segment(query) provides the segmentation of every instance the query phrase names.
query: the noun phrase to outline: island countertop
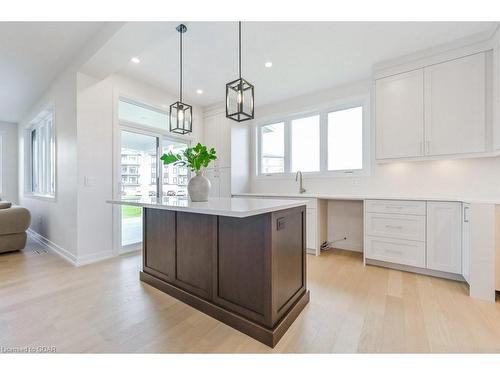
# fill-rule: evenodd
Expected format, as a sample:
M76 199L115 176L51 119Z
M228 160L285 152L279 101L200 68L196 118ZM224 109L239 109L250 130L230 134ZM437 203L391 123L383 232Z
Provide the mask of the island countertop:
M159 200L155 197L146 198L136 201L113 199L107 201L108 203L160 209L175 211L234 217L242 218L306 205L306 200L289 200L248 198L211 198L206 202L193 202L186 197L168 196Z

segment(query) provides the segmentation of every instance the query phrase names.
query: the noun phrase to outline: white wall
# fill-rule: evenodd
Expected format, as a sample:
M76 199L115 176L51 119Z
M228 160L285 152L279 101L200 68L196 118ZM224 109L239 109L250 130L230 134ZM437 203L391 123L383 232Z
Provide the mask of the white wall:
M70 260L75 261L77 254L77 224L76 220L77 204L77 183L76 102L76 71L70 68L60 75L38 101L28 112L19 123L19 203L30 210L32 217L31 228L57 246ZM30 124L33 118L50 105L54 105L55 109L56 169L56 199L36 198L25 193L24 175L26 171L24 144L25 130Z
M117 185L119 181L113 181L113 157L115 148L120 146L116 142L119 130L117 120L116 101L122 96L152 105L160 108L163 104L169 105L178 98L162 90L122 76L114 75L100 81L82 73L78 73L78 116L78 240L78 260L80 264L87 263L115 255L118 248L118 238L113 239L114 227L113 215L119 216L119 209L113 210L113 206L105 201L113 197L113 184ZM185 137L193 142L202 141L203 117L201 108L193 106L193 134Z
M112 229L112 207L104 201L112 197L112 185L113 161L112 157L113 141L112 135L113 113L113 89L111 80L98 81L86 75L78 73L77 80L77 131L78 169L77 199L78 263L87 263L97 259L113 256Z
M18 203L18 149L17 145L18 129L17 124L11 123L0 122L0 147L1 151L0 160L0 198L3 200L10 201L14 203Z
M335 248L361 252L363 251L363 201L328 201L328 216L327 237L327 241L331 243Z

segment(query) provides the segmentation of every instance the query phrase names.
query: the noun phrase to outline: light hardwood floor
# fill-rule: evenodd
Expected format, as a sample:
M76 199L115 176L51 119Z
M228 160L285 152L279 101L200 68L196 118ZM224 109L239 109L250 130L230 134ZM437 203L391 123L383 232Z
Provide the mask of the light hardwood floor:
M468 298L466 284L371 266L364 267L360 254L337 250L326 252L320 257L308 256L308 287L311 292L311 301L277 346L272 349L139 281L140 254L125 256L78 268L71 266L55 254L44 252L42 246L30 241L25 251L0 255L0 346L6 347L39 346L55 346L58 352L190 352L257 353L303 352L500 352L500 303L490 303Z

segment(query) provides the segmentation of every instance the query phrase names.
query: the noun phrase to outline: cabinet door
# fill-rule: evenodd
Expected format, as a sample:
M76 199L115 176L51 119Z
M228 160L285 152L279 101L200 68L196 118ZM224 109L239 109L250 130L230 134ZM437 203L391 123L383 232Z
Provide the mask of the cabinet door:
M376 80L376 149L377 159L413 157L421 156L423 152L423 134L424 122L423 69L413 71Z
M211 188L209 192L209 197L214 198L219 198L220 196L220 185L219 170L217 169L207 169L205 172L205 176L210 180L211 184Z
M204 118L204 142L207 147L216 149L217 155L217 160L213 163L214 167L231 167L231 121L225 117L225 113L218 113Z
M175 236L169 236L165 237L163 233L175 233L175 211L170 211L157 209L143 208L143 215L144 240L143 249L143 271L161 279L168 281L174 280L175 262L175 248L176 250Z
M477 54L431 66L425 68L425 135L426 141L425 146L426 156L481 152L485 151L486 113L486 96L485 53Z
M470 205L464 202L462 205L462 274L465 280L469 283L470 277L470 224Z
M308 252L316 254L318 252L317 239L317 209L306 209L306 247L308 250Z
M204 143L208 148L212 148L213 147L217 149L218 148L217 139L217 121L216 116L210 116L204 118Z
M455 202L427 202L427 268L434 270L448 272L458 274L462 274L462 235L461 230L462 226L461 203Z
M218 159L218 166L222 168L227 168L231 166L231 124L232 120L226 119L225 114L221 114L218 118L218 147L217 151Z
M227 167L224 167L219 169L219 192L220 190L219 196L222 198L230 198L231 196L231 169Z
M212 262L217 249L217 216L185 212L177 212L175 236L176 243L175 262L175 276L173 283L182 288L202 298L211 299L213 283L212 278Z

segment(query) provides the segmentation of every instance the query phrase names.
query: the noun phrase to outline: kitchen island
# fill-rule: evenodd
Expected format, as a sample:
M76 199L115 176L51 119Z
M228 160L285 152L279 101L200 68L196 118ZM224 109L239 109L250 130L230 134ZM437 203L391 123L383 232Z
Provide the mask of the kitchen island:
M143 207L143 267L140 277L142 281L178 299L273 348L309 301L309 292L306 287L305 215L305 202L300 200L266 200L247 198L229 198L211 199L207 202L194 202L182 197L164 197L161 201L151 198L133 202L125 200L112 200L108 203Z

